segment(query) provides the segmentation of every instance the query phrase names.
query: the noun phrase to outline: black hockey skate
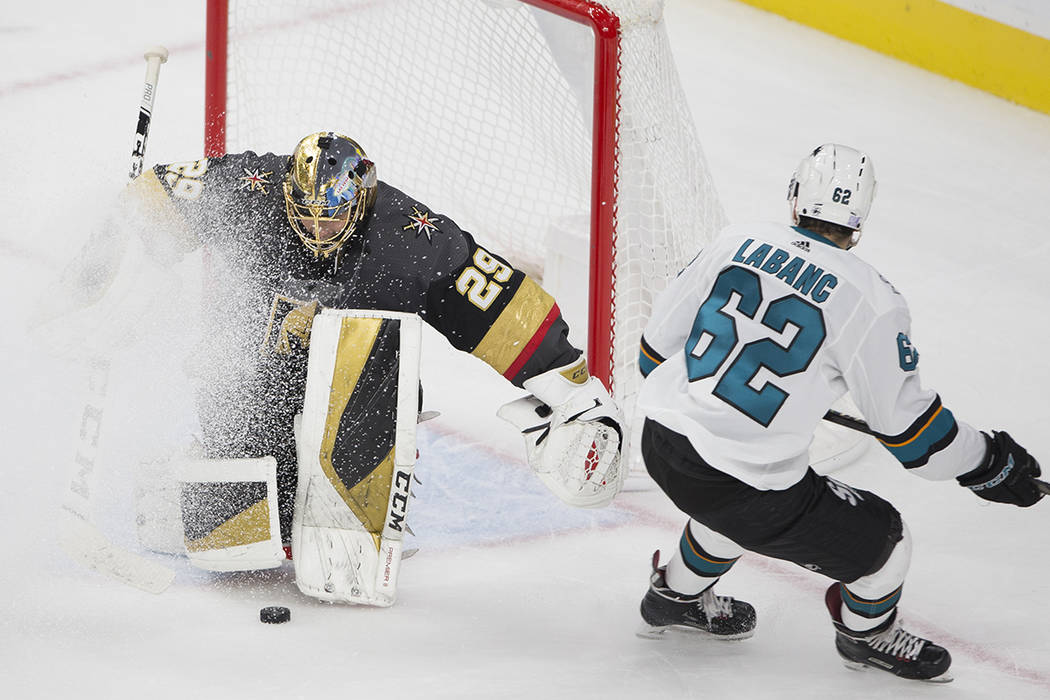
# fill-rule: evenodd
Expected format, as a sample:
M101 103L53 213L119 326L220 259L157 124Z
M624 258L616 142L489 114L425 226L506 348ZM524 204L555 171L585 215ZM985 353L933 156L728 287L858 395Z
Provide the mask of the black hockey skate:
M680 594L667 587L665 576L666 567L658 567L659 551L653 555L653 570L648 591L641 602L640 611L645 624L637 632L638 636L646 638L660 638L667 629L676 628L702 633L724 640L744 639L753 636L756 623L756 614L753 606L745 602L714 594L712 585L699 594L689 595Z
M951 662L950 654L946 649L906 631L901 627L896 609L888 620L871 630L860 633L849 629L841 621L841 592L838 582L828 589L825 600L836 629L836 648L845 665L853 670L879 669L907 679L935 682L948 682L954 679L948 672Z

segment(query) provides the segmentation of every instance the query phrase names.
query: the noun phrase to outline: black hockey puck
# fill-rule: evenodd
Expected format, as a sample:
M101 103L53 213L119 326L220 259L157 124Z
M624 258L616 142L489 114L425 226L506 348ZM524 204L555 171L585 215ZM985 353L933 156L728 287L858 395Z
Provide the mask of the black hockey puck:
M286 607L274 606L261 608L259 615L261 623L276 624L288 622L290 619L290 609Z

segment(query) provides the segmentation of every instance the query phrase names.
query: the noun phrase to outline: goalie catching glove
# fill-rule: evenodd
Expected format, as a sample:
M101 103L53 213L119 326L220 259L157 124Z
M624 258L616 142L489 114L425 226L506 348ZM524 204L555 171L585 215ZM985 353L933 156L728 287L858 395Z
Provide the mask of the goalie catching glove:
M601 382L588 374L586 361L582 359L569 366L553 369L525 381L523 387L533 394L501 406L498 415L517 427L525 437L528 463L546 487L566 503L580 507L599 507L607 505L622 487L626 471L622 458L623 416Z
M1033 505L1043 497L1035 480L1041 473L1039 464L1029 453L1005 432L993 431L991 436L985 433L988 450L984 462L976 469L957 477L958 482L971 490L978 496L986 500L1026 507Z

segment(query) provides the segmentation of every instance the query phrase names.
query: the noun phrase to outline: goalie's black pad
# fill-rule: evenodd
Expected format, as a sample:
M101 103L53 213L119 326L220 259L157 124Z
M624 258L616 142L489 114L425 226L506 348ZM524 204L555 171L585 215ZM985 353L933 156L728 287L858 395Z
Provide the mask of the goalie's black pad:
M276 462L273 456L253 459L210 460L189 460L179 467L181 511L186 555L194 566L212 571L245 571L279 567L285 559L278 522L276 486Z

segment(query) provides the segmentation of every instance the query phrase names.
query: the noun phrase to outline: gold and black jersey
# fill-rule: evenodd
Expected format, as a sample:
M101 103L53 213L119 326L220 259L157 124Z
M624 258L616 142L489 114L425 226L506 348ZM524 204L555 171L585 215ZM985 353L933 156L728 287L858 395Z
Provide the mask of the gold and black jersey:
M290 157L248 152L188 162L157 165L129 186L129 194L148 209L150 225L167 230L184 250L203 245L205 300L204 336L196 360L199 411L206 449L211 457L252 457L272 455L277 459L282 531L290 524L295 464L293 417L301 409L311 323L321 308L368 309L417 313L458 349L476 355L517 386L538 373L573 362L581 353L567 341L568 329L554 300L539 285L494 251L480 245L451 219L380 180L373 211L336 255L321 258L302 245L287 219L281 185Z
M541 287L495 252L481 247L447 215L439 214L390 185L380 181L373 212L338 255L320 259L301 245L286 218L281 183L288 166L289 156L248 152L195 161L157 165L131 186L151 200L151 207L179 239L207 245L215 275L230 275L257 297L256 304L237 298L236 305L267 313L257 332L259 343L279 352L289 349L290 338L304 340L309 331L302 313L294 313L290 325L286 315L316 302L325 307L392 310L417 313L459 349L476 355L516 385L552 367L569 363L580 353L566 341L567 329L554 300Z

